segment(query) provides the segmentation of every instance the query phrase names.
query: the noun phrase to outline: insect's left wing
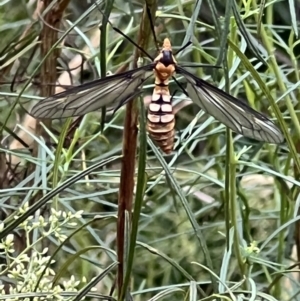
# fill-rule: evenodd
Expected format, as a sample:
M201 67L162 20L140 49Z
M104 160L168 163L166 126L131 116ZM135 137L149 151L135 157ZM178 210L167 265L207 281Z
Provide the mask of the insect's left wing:
M56 94L38 102L31 110L30 115L36 118L46 118L53 119L77 116L81 116L87 113L98 110L102 107L107 106L109 110L116 110L142 92L140 89L143 84L153 73L153 64L149 65L122 73L95 80L78 86L73 87L63 92Z
M284 138L281 132L271 120L253 109L243 101L237 99L207 82L198 78L179 66L176 66L176 72L183 75L187 81L187 92L189 96L199 107L212 116L237 133L250 138L265 142L278 144L283 142Z

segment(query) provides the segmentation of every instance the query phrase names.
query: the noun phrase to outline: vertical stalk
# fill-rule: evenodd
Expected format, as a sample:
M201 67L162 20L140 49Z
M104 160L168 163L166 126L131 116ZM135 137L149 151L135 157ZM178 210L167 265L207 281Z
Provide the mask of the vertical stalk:
M123 154L121 166L121 173L119 194L118 207L117 236L117 249L119 265L118 268L118 299L123 301L124 297L123 292L126 294L123 289L123 284L127 257L126 252L126 246L129 243L125 241L125 237L129 237L125 230L126 228L126 216L128 216L129 222L129 231L131 231L131 220L132 204L134 185L135 161L137 142L137 122L138 110L136 100L129 102L126 107L126 113L124 126L123 143ZM155 15L157 7L157 0L148 0L144 6L137 44L142 48L146 49L152 33L151 28L152 20L151 22L147 13L147 8L149 9L152 19ZM134 54L133 68L136 68L138 59L141 55L141 51L136 48Z
M60 50L53 47L58 40L58 28L60 28L60 24L65 10L69 3L69 0L60 0L45 14L44 19L45 23L40 34L41 48L40 46L41 57L47 57L41 67L40 79L41 87L40 95L44 97L48 97L55 94L55 85L50 85L56 83L57 77L57 72L56 68L57 64L57 59L60 54ZM59 161L55 161L53 172L52 186L55 188L58 182L58 175ZM36 131L37 136L44 136L47 142L49 138L37 120ZM52 0L44 0L43 2L45 11L52 4ZM37 157L38 151L38 146L35 142L33 151L33 155ZM41 196L38 194L30 200L30 206ZM51 120L43 120L43 123L49 128L51 124ZM64 135L66 135L67 130L70 120L68 120L64 128ZM59 158L59 151L62 147L62 143L56 152L56 159ZM49 205L47 205L43 216L46 217L49 209ZM32 165L29 169L29 172L36 167ZM54 205L57 204L57 196L54 199Z

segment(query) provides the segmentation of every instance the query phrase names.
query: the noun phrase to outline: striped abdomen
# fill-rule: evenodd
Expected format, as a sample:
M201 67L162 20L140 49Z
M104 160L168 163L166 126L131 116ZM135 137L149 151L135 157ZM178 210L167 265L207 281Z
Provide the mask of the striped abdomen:
M174 137L175 133L174 129L175 125L175 119L172 106L170 93L169 92L168 85L156 81L154 90L151 102L149 106L147 120L148 118L147 126L150 136L153 140L161 149L161 150L167 154L169 154L173 151L174 143Z

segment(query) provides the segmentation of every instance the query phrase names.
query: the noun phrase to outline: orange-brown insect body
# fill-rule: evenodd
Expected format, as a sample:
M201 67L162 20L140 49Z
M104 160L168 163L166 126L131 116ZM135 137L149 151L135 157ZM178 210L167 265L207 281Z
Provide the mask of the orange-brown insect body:
M173 113L172 101L168 85L169 85L169 80L175 71L175 64L177 63L172 53L170 40L166 38L164 41L162 49L159 55L153 60L157 64L153 70L155 75L155 87L153 93L151 102L149 106L147 120L147 126L150 136L155 142L166 154L170 154L173 150L174 144L174 137L175 133L174 129L175 125L175 117Z

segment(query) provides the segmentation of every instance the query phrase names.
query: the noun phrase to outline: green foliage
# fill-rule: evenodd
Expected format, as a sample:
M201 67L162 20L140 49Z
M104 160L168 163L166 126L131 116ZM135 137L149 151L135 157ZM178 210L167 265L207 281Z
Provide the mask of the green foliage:
M126 249L133 257L132 265L127 262L131 275L129 286L133 300L166 299L179 300L234 299L261 300L297 300L299 288L296 262L300 259L291 250L298 229L299 161L298 154L300 133L298 103L299 94L297 12L298 2L287 1L254 1L183 1L158 1L155 28L159 44L165 37L170 37L174 52L191 39L193 45L177 55L178 63L219 64L222 69L202 68L186 68L191 72L242 99L246 99L252 107L273 119L285 134L286 142L278 146L259 143L235 134L191 104L185 94L171 81L170 89L178 89L173 101L176 114L176 133L175 152L170 156L163 155L145 134L144 124L140 125L140 144L137 154L135 181L136 205L132 214L133 229L137 229L136 247L132 248L135 237L128 226ZM54 121L50 126L42 124L42 129L47 133L48 141L40 136L34 120L25 113L39 97L40 71L46 59L35 46L44 42L38 40L39 28L47 25L32 18L34 9L31 3L21 2L27 9L27 15L12 1L4 1L0 12L3 17L9 9L13 14L1 19L0 30L4 42L0 48L1 89L0 94L1 126L3 139L1 169L2 188L0 192L2 213L0 238L1 270L1 300L46 299L118 298L116 291L111 292L116 283L117 267L116 226L123 139L125 108L121 108L113 115L108 111L104 121L100 111L85 115L75 130L71 131L71 120ZM72 85L98 78L103 70L115 72L131 63L135 47L108 24L106 28L106 39L99 39L99 20L103 20L102 4L83 7L83 1L72 1L64 14L59 39L50 51L58 51L58 83L63 86L70 84L68 76L72 73ZM136 42L140 27L143 1L131 1L115 0L109 19L114 26ZM154 84L150 80L142 97L145 103L149 100ZM154 42L147 51L153 57L157 51ZM27 243L19 245L16 239L18 235ZM107 66L101 68L104 57ZM82 56L86 62L80 66ZM27 31L27 23L33 26ZM101 120L105 126L101 132ZM142 160L146 151L146 163ZM130 226L131 215L127 217Z

